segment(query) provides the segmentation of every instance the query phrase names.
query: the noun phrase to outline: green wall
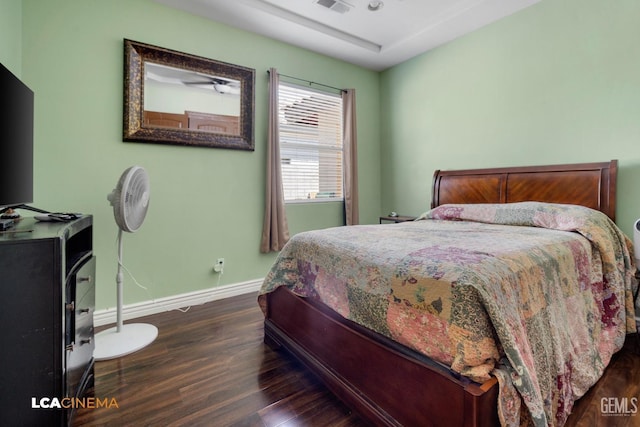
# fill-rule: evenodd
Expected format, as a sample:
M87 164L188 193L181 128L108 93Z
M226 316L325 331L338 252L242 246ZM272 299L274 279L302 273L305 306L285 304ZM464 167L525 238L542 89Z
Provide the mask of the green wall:
M21 75L22 35L22 0L2 0L0 3L0 62L14 74L19 77Z
M74 0L23 0L22 78L36 93L35 206L54 211L76 211L94 214L94 246L98 261L97 284L97 309L114 307L115 301L116 247L117 230L107 198L125 167L135 164L146 167L151 179L151 202L146 221L137 233L124 235L124 264L148 291L138 288L125 274L125 304L263 278L275 257L258 253L263 220L268 68L275 67L282 73L338 87L355 87L358 95L360 206L363 222L376 222L380 209L379 74L356 66L165 7L149 0L120 0L98 1ZM123 38L254 68L256 72L255 152L122 142ZM298 205L288 207L292 232L343 224L338 203L308 206ZM225 257L224 275L219 277L211 270L218 257Z
M418 214L428 209L431 195L432 174L435 169L451 169L619 160L617 196L617 223L630 236L633 222L640 216L640 58L638 47L640 39L640 3L636 0L619 0L612 2L597 0L564 0L560 1L543 1L518 13L384 72L381 81L382 129L382 207L384 212L393 210L405 214Z

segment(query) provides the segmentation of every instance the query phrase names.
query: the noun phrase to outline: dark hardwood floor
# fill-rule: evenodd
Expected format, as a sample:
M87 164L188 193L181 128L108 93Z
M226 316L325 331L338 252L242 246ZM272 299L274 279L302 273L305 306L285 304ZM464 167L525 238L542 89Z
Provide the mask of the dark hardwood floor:
M273 350L263 344L262 314L257 304L255 294L248 294L193 307L186 312L172 311L130 321L152 323L159 328L159 336L150 346L136 353L116 359L96 363L94 395L98 399L116 400L118 408L79 409L74 420L74 426L350 426L367 426L365 422L347 408L301 366L284 353ZM615 399L619 402L626 398L632 411L631 398L640 398L640 357L635 350L635 340L628 340L628 346L615 356L604 377L577 404L567 426L573 427L614 426L640 426L640 414L621 416L604 416L602 399ZM616 401L604 400L612 404L604 409L612 408Z

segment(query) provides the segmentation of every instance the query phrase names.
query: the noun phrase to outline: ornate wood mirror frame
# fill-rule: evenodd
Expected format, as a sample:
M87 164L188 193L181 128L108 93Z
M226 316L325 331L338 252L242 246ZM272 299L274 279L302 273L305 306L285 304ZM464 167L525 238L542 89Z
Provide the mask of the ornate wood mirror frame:
M255 69L248 68L124 39L125 66L124 87L124 141L227 148L254 151L254 93ZM194 102L194 106L184 106L185 99ZM162 88L151 90L155 85Z

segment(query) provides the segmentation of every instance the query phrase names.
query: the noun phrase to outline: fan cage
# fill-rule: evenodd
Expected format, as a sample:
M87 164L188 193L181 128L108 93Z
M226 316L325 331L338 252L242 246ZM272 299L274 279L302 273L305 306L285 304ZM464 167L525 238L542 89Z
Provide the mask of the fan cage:
M117 225L123 230L129 232L135 232L141 227L147 212L149 204L150 184L148 176L144 168L137 166L133 166L124 171L111 198L114 210L114 215Z

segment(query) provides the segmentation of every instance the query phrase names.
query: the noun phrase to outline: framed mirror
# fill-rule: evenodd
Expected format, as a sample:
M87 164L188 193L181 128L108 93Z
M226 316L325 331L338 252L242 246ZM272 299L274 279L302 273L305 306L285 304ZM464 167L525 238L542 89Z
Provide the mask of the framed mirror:
M124 90L124 141L156 143L225 148L254 151L254 91L255 73L253 69L124 39L125 63Z

